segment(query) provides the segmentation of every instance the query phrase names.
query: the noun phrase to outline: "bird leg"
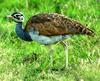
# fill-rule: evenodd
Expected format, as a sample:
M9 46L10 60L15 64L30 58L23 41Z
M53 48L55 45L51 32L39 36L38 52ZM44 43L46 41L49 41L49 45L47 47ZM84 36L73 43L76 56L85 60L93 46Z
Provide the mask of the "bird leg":
M48 46L50 50L50 65L52 68L53 64L53 53L54 51L51 45Z
M65 66L67 69L68 65L68 44L66 42L62 41L60 42L64 47L66 60L65 62Z

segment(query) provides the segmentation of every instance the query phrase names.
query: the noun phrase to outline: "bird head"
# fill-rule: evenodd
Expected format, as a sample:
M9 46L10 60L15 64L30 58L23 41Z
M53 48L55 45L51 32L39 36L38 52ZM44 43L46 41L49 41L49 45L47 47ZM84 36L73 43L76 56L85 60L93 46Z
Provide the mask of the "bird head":
M7 17L9 18L7 19L10 19L18 23L20 22L24 22L24 17L23 13L19 12L16 12L11 15Z

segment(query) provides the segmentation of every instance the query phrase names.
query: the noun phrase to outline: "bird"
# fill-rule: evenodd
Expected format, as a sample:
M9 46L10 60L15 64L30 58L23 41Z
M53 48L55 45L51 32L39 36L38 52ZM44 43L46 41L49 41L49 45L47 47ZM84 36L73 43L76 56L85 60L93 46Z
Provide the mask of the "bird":
M50 63L52 67L53 63L53 51L52 44L55 44L59 42L64 46L65 50L66 57L66 61L65 66L68 67L68 48L67 48L68 46L66 42L64 42L65 39L70 38L75 35L83 35L94 36L95 34L93 30L92 32L92 30L88 28L84 25L79 22L68 17L57 13L42 13L36 14L30 17L27 22L25 27L23 29L24 16L22 12L15 12L8 16L9 19L15 22L16 22L16 30L15 28L16 33L22 40L27 41L29 42L34 41L49 47L50 49Z

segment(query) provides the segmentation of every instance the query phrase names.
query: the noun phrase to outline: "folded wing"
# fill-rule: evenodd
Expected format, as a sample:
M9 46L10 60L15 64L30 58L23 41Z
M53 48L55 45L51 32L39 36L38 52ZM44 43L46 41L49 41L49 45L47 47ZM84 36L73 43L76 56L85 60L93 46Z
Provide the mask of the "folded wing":
M86 34L92 36L94 35L94 32L88 28L85 27L85 26L78 22L68 18L59 14L54 13L52 14L48 14L44 13L46 14L38 14L31 17L28 21L24 30L28 32L29 31L31 30L38 31L40 35L50 36L61 35L66 35L73 34L71 35L76 34Z

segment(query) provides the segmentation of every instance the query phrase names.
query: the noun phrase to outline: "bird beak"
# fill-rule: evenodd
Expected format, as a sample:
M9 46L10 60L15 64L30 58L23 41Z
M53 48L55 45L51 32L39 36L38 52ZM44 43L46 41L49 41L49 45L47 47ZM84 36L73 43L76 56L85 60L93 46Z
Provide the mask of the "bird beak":
M7 16L8 19L13 19L13 16Z

